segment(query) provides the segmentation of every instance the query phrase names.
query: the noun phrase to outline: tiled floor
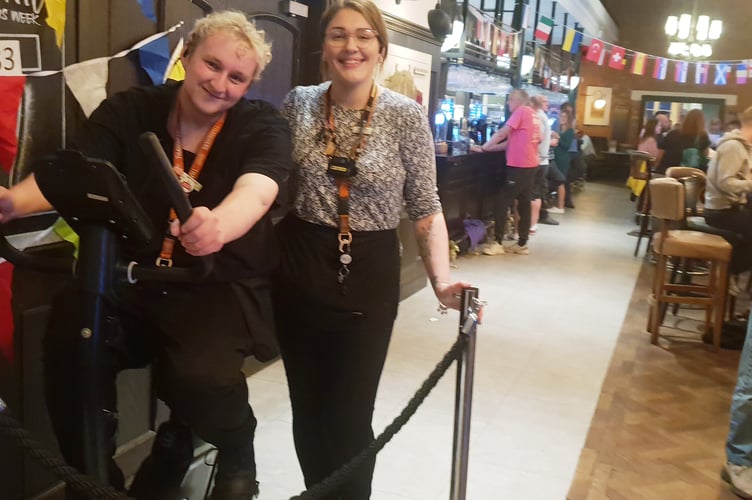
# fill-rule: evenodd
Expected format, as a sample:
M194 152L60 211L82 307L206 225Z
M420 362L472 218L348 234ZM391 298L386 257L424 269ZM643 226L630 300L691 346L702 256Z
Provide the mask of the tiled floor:
M482 299L488 301L484 324L479 328L467 500L524 499L564 499L567 493L642 260L632 257L635 239L625 234L633 228L628 194L623 187L589 184L576 199L577 208L559 216L561 226L542 226L530 242L531 256L464 257L459 259L453 276L478 285ZM449 498L454 402L454 369L449 371L406 427L379 453L374 482L373 500L443 500ZM374 425L377 434L393 419L456 339L457 315L439 316L431 292L427 288L402 302L377 400ZM285 500L304 489L292 443L289 405L282 362L275 362L249 378L251 400L258 417L257 453L263 500Z

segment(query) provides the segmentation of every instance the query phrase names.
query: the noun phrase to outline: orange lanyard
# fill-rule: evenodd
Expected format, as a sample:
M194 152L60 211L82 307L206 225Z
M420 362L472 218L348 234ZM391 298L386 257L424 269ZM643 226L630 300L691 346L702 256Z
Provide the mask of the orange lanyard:
M326 109L325 107L326 129L328 138L325 153L329 160L329 170L331 170L333 161L340 161L345 160L349 166L344 170L354 170L345 175L335 177L338 198L337 213L339 224L338 243L340 268L338 272L338 281L342 287L342 294L347 293L344 282L350 272L348 266L352 261L351 251L352 235L349 223L350 176L354 174L358 158L364 149L368 138L371 132L370 126L374 112L378 94L378 87L372 83L370 95L365 108L361 112L360 124L358 128L359 140L353 146L347 158L337 157L336 125L332 108L331 85L325 95Z
M350 192L350 182L348 177L337 177L335 179L338 189L339 244L340 252L344 251L344 247L349 245L352 240L349 224L349 216L348 203ZM370 125L372 120L377 99L378 87L373 83L365 109L362 110L359 128L359 141L353 146L347 159L354 165L365 147L370 131ZM328 140L325 152L330 161L336 156L337 147L335 118L332 111L331 86L326 92L326 116Z
M202 186L197 180L204 166L205 162L217 136L222 129L225 122L226 114L225 112L212 126L204 138L188 173L186 175L182 142L182 136L180 128L180 106L176 104L176 120L177 124L173 152L173 166L177 179L187 196L193 191L200 191ZM167 232L163 240L159 257L155 260L158 267L172 267L172 258L176 238L170 234L168 225ZM171 208L169 218L169 224L177 218L175 211Z

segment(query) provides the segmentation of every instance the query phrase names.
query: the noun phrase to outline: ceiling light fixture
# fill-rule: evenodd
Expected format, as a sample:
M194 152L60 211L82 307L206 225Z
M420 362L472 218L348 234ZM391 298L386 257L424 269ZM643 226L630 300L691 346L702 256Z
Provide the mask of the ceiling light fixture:
M722 33L722 21L718 19L712 19L706 15L700 15L696 17L690 14L684 13L678 16L668 16L665 25L664 30L669 39L668 53L673 56L695 59L707 58L712 55L712 42L719 39Z

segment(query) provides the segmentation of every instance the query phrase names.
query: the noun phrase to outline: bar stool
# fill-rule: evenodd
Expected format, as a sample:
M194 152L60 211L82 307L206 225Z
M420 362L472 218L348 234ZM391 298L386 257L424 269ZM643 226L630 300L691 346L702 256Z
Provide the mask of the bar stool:
M727 295L728 273L728 266L731 259L732 247L722 236L683 229L669 229L669 221L682 221L685 216L685 197L683 184L674 178L666 177L651 180L649 184L651 203L650 214L660 222L660 231L653 236L653 247L656 259L651 308L648 320L648 330L651 334L651 343L657 344L662 316L661 311L663 304L693 304L705 307L705 334L712 330L714 350L719 350ZM672 283L666 279L669 257L701 260L710 262L707 284L696 284Z
M646 186L652 178L655 165L655 157L644 151L632 151L630 154L630 172L627 185L637 197L637 209L636 214L640 222L640 228L638 234L638 238L634 253L635 258L638 254L643 236L649 236L649 225L650 193ZM648 249L650 245L650 237L648 240Z

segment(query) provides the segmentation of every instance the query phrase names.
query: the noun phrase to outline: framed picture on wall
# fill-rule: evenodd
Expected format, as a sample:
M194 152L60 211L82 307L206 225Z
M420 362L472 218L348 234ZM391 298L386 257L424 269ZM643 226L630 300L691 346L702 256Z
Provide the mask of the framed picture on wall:
M608 126L610 119L612 103L612 89L607 87L602 87L588 86L586 90L586 95L584 121L584 125L603 126Z
M415 100L427 110L429 101L432 59L432 55L395 44L390 44L388 54L377 82L391 90L398 92Z

